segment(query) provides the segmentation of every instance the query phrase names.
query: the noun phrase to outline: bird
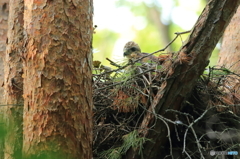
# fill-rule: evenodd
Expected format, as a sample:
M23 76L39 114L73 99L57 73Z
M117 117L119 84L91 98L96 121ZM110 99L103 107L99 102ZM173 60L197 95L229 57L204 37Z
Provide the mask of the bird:
M123 56L129 58L127 59L134 61L132 60L136 60L143 57L144 58L139 61L143 62L147 62L151 61L153 62L157 62L159 61L157 57L153 55L149 55L148 53L142 53L140 48L138 44L133 41L130 41L126 43L123 50ZM146 56L145 58L144 56L145 56Z

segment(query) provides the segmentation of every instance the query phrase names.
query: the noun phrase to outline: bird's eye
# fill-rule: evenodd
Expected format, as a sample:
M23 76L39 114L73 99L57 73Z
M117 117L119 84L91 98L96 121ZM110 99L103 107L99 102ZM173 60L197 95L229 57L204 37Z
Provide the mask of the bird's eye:
M129 50L131 50L133 52L137 50L137 48L133 47Z

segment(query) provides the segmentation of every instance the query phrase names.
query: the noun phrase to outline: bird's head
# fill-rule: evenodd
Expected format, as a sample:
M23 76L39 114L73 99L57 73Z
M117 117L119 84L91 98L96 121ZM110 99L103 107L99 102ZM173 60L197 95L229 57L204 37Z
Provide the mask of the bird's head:
M137 54L141 53L141 50L138 44L132 41L130 41L126 43L124 47L124 53L123 55L130 59L134 58L138 55Z

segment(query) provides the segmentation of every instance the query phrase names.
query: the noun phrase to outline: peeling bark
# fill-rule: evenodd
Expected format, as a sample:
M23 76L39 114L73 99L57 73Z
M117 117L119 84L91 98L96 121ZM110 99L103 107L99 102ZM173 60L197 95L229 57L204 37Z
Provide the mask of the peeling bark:
M22 65L21 54L23 50L23 0L10 0L9 5L8 33L7 45L5 58L4 69L5 70L4 77L5 75L4 84L4 100L5 100L4 104L8 105L3 108L4 114L4 124L6 127L7 133L5 137L4 152L4 159L18 158L21 156L22 146L22 138L23 104L23 100L22 96L23 92Z
M2 58L5 52L6 48L7 31L7 27L8 29L7 24L8 19L9 5L9 0L1 0L0 3L0 55Z
M92 158L92 75L91 71L92 63L91 45L92 33L92 16L93 8L92 0L88 1L83 0L67 1L40 1L30 0L25 3L24 22L24 27L26 30L26 52L23 57L25 66L24 67L24 131L23 154L24 158L37 157L68 158L88 159Z
M188 96L194 86L196 81L203 72L208 63L209 58L213 50L219 39L222 35L230 20L239 5L240 0L225 0L221 1L215 0L211 0L208 4L203 11L197 22L194 27L186 43L180 50L178 54L178 57L170 69L168 73L168 77L166 81L161 85L161 89L157 94L152 105L149 109L150 112L152 112L152 108L154 108L156 114L159 114L165 117L174 121L175 119L173 114L168 113L164 112L168 109L172 109L179 110L181 105ZM145 142L143 153L143 158L148 158L152 159L157 158L163 158L166 154L163 150L164 145L167 141L167 129L165 125L158 119L156 122L153 113L149 113L145 115L145 116L140 128L141 134L153 140ZM128 158L134 159L141 158L138 154L138 150L130 149L127 154L125 158L130 159ZM148 130L151 126L152 129ZM170 125L170 127L174 125Z
M0 85L2 85L4 80L4 60L2 60L6 57L4 57L6 49L7 31L8 26L8 22L9 4L9 0L1 0L0 3ZM3 94L4 90L4 88L2 87L0 87L0 94ZM2 96L0 99L0 103L3 104L4 102L4 100Z
M6 49L7 30L7 26L9 7L9 0L1 0L0 3L0 85L2 85L4 80L4 60L3 60ZM0 159L3 159L4 157L4 138L3 127L0 126ZM0 99L0 104L4 104L4 100L3 95ZM3 94L4 92L4 88L2 87L0 87L0 94ZM4 118L5 117L0 114L0 122L3 122ZM0 108L0 113L3 113L5 108L1 107Z

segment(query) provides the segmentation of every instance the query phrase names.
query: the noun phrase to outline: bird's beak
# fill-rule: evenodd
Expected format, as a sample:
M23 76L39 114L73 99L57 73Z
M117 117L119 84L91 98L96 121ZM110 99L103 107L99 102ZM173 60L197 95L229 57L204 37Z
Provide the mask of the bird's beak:
M123 55L124 57L130 55L130 51L128 49L124 49L123 52L124 52Z

